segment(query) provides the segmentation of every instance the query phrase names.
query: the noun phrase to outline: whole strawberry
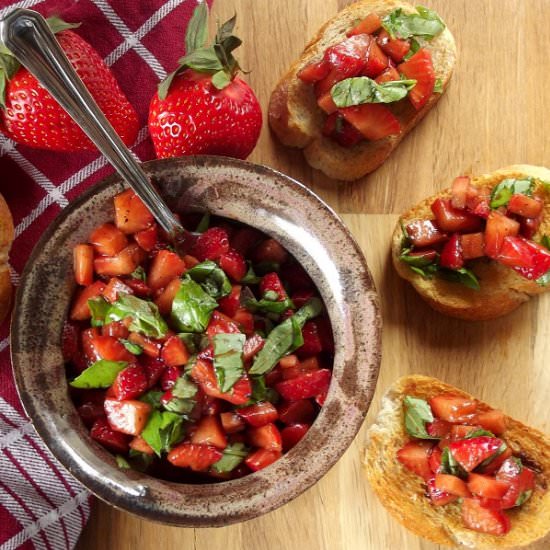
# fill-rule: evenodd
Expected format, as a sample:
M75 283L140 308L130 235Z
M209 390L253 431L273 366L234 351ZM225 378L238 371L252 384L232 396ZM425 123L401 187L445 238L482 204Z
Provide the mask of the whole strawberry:
M1 50L0 58L0 130L16 142L38 148L60 151L95 150L96 148L72 119L63 109L26 69L19 64L6 50ZM137 115L118 85L112 73L92 46L70 29L80 25L67 23L58 18L49 18L48 23L72 65L116 131L127 145L131 145L136 139L138 130L138 120Z
M149 128L158 158L197 154L213 154L245 158L251 153L258 140L262 123L261 107L253 91L245 82L236 76L239 66L232 53L242 42L232 34L235 23L235 16L219 28L213 46L205 46L208 12L205 2L197 7L189 24L186 36L186 55L179 60L179 67L162 82L157 93L152 99L149 110Z

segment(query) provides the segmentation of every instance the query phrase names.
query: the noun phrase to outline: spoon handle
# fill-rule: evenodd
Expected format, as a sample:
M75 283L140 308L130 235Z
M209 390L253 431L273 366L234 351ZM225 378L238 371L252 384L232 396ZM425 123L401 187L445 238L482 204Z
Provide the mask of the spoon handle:
M0 40L69 114L142 200L160 225L174 242L181 241L186 232L171 212L149 180L146 174L117 134L73 68L43 17L36 11L18 8L14 10L0 21Z

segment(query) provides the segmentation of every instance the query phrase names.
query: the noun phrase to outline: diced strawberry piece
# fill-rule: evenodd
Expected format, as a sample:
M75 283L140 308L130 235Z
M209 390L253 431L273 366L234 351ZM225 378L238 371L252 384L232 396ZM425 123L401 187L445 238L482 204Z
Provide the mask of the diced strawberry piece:
M200 262L196 257L189 255L184 255L183 259L186 265L187 269L191 269L200 263Z
M100 443L105 447L115 453L127 453L130 437L126 434L113 430L110 426L105 417L97 419L91 429L90 434L92 438Z
M529 241L521 237L505 237L499 253L496 258L498 262L513 268L517 272L524 277L530 280L535 280L550 270L550 252L544 247L533 241Z
M128 341L139 346L143 349L143 353L155 359L159 358L161 353L162 343L159 341L145 336L139 333L133 332L129 334Z
M154 451L150 445L140 436L135 436L132 440L129 445L130 449L134 450L147 455L154 455Z
M161 361L157 359L154 359L146 355L141 355L139 358L139 363L144 369L147 381L147 389L152 388L159 380L163 374L166 368L165 364Z
M406 468L427 481L433 477L429 462L429 457L434 443L430 441L410 441L397 451L397 460L406 467Z
M111 276L112 277L124 275L130 275L139 265L144 259L145 252L136 244L130 244L116 255L109 257L105 256L95 258L94 263L95 272L99 275Z
M347 36L353 36L359 34L372 34L378 30L382 25L380 17L374 13L370 13L367 17L360 21L357 25L347 32Z
M290 380L285 380L276 384L275 388L280 395L285 399L289 401L311 398L327 390L329 386L331 378L331 371L327 369L319 369L299 376Z
M248 455L244 462L248 468L254 472L258 471L268 466L280 458L282 454L281 451L277 451L262 449L258 449L258 450Z
M110 223L105 223L94 230L90 236L89 241L94 247L98 254L106 256L114 256L128 246L128 240L125 234L121 230Z
M451 423L460 423L462 418L476 411L476 402L450 393L443 393L431 398L429 401L430 406L435 416Z
M507 206L507 211L528 218L536 218L541 214L543 207L542 201L527 196L522 194L513 194Z
M239 308L236 313L232 318L234 323L236 323L240 331L245 333L248 336L252 335L254 331L254 317L252 313L245 308Z
M494 259L498 256L502 247L505 238L511 236L516 236L519 232L520 226L518 222L508 217L497 211L493 211L488 215L485 231L485 254L489 257Z
M305 66L297 73L297 77L304 82L310 84L314 83L321 80L327 76L331 68L329 64L323 59L318 62L312 62Z
M242 227L235 232L231 239L231 246L236 250L246 257L248 256L250 251L264 238L263 234L255 228L247 226L248 227Z
M321 407L323 406L326 400L328 393L328 388L323 391L317 395L316 395L314 399L320 408Z
M426 424L426 429L429 435L433 437L442 438L446 437L450 433L452 425L448 422L441 419L437 418L432 422Z
M488 459L497 455L503 444L502 440L487 436L478 436L473 438L455 441L450 443L449 448L453 456L456 460L467 472L471 472L475 468Z
M269 423L256 428L251 428L248 432L248 437L250 445L272 451L282 451L282 442L281 435L277 427L273 423Z
M129 400L120 401L116 399L106 398L104 404L105 411L110 427L115 430L130 435L138 436L141 433L147 422L151 409L150 405L141 401Z
M438 446L434 446L431 450L429 456L428 461L430 469L435 475L440 472L442 461L442 450Z
M133 294L133 289L126 285L123 281L116 277L112 277L103 291L102 295L108 302L112 303L116 302L118 298L120 293L127 294Z
M490 499L489 499L482 497L478 497L479 501L481 507L490 509L491 510L496 510L498 511L503 510L502 504L502 500Z
M97 420L105 417L105 412L102 397L102 402L98 403L89 401L83 403L77 407L77 411L80 417L84 423L87 427L91 428L95 422Z
M212 227L207 230L198 237L193 248L193 255L201 261L208 260L216 260L229 251L229 243L227 231L219 227Z
M236 323L232 319L216 310L213 313L210 319L208 326L206 330L206 334L212 339L215 334L224 333L240 333L241 331Z
M414 246L421 248L433 246L446 241L449 238L447 234L437 227L432 220L413 220L407 224L406 229L407 235Z
M129 189L114 197L115 215L115 221L116 227L126 234L135 233L143 230L149 227L154 221L153 216L138 196L133 191Z
M524 466L521 469L520 473L514 473L513 467L510 464L508 460L506 463L502 465L496 476L499 480L507 481L510 485L510 486L506 494L502 497L501 502L502 508L505 509L512 508L516 506L519 499L524 493L535 490L535 481L536 477L534 472L530 469Z
M286 369L298 366L299 365L299 361L298 357L294 354L290 354L285 356L280 359L279 364L280 365L282 369Z
M454 233L445 244L440 255L440 265L445 268L452 269L460 269L464 264L464 260L462 252L460 237L460 233Z
M304 344L296 350L296 352L300 358L308 357L319 354L323 350L323 346L320 333L316 321L307 321L302 330L302 335L304 340Z
M409 98L416 110L420 110L432 96L436 79L431 54L427 49L422 48L406 61L398 66L399 73L403 74L409 79L415 79L417 82L413 89L409 92Z
M70 319L74 321L80 321L88 319L92 316L88 304L88 300L99 297L105 288L105 284L101 281L97 281L79 291L73 303L70 315Z
M387 69L391 65L389 57L384 53L375 40L371 40L368 51L367 59L361 74L371 78L376 78Z
M227 445L227 440L222 428L221 424L217 416L213 415L203 417L199 422L191 438L191 443L203 445L212 445L220 449L224 449Z
M157 245L158 241L158 227L155 223L148 228L138 232L134 234L134 238L138 245L145 251L150 252L154 250Z
M340 80L349 77L358 75L362 70L365 65L369 49L370 44L372 40L368 35L363 34L350 37L326 49L324 56L324 60L337 72Z
M288 253L286 250L277 240L269 238L261 242L254 251L254 258L257 263L266 262L271 262L279 265L285 263L288 258Z
M465 497L467 498L472 496L467 484L461 479L453 475L438 473L435 477L435 488L441 491L460 497Z
M453 207L450 199L437 198L431 206L432 212L434 213L437 225L442 231L466 233L478 231L482 229L482 220L478 217L465 210L460 210Z
M178 336L171 336L164 344L161 353L161 358L167 366L183 366L189 361L189 353L185 345Z
M499 470L502 465L506 460L512 456L512 451L510 447L508 447L499 455L494 458L486 465L481 468L480 473L486 474L488 475L492 475Z
M211 445L202 445L185 442L172 449L167 456L168 461L175 466L180 467L187 467L194 471L202 471L206 470L223 457L222 451Z
M433 505L439 506L443 506L451 502L455 501L460 497L441 490L436 487L435 477L434 479L433 477L427 480L427 493L430 500Z
M500 435L505 432L507 425L506 418L503 412L499 410L491 410L486 412L477 414L475 417L475 422L480 425L484 429L489 431L496 435Z
M337 113L333 113L327 117L327 119L323 128L323 135L331 138L343 147L349 148L364 140L364 136L353 126L343 118L339 112Z
M294 424L286 427L281 430L281 434L283 450L284 452L288 452L292 448L305 436L310 427L308 424Z
M466 176L458 176L453 182L451 190L451 204L454 208L459 209L465 209L467 202L468 192L471 188L470 181L471 183L470 177Z
M112 386L115 398L120 401L137 398L144 393L147 388L147 378L144 369L139 365L130 365L118 373L118 374Z
M63 327L62 338L62 346L61 344L63 358L65 362L72 361L76 356L80 354L80 348L79 344L80 330L76 324L66 320Z
M505 495L508 490L510 485L509 482L502 480L497 480L490 476L472 473L470 473L468 477L467 487L474 495L491 499L500 499Z
M296 292L292 295L292 300L298 310L306 303L316 294L311 290L304 290Z
M409 252L407 256L420 260L425 261L427 264L436 260L438 254L436 250L432 249L425 249L423 250Z
M292 291L293 292L300 290L311 290L315 287L310 277L301 265L296 262L289 263L289 264L285 266L285 278L287 283Z
M384 53L389 56L394 62L399 63L403 60L404 56L410 51L410 44L407 40L399 39L392 39L385 29L378 34L377 41Z
M370 140L375 140L382 139L391 135L398 135L401 131L401 126L399 121L386 106L379 104L371 104L367 103L359 105L343 108L339 111L345 119L351 124L366 138Z
M320 369L319 359L314 355L313 357L309 357L297 363L296 366L288 367L283 367L281 363L282 372L282 376L284 380L294 379L312 371L316 371Z
M247 265L243 256L237 251L230 248L228 252L220 256L219 260L219 264L223 271L234 281L238 282L247 274Z
M527 241L527 245L531 250L533 254L533 267L528 268L514 267L513 269L522 276L530 280L534 280L547 273L550 269L550 251L543 246L533 241Z
M483 428L479 425L470 425L456 424L451 427L451 440L463 439L473 432Z
M318 106L320 107L322 111L329 115L336 113L338 109L333 99L330 91L328 91L321 95L320 95L317 101ZM337 130L336 126L335 124L334 131Z
M277 409L269 402L260 402L253 405L239 409L237 412L249 424L254 427L260 427L276 421L279 415Z
M316 416L315 408L314 407L310 400L306 399L281 403L278 407L279 417L280 421L287 425L298 424L311 424Z
M160 386L163 391L167 391L171 389L175 384L178 379L181 375L181 371L178 366L167 366L164 370L160 379Z
M222 400L218 398L207 395L202 392L198 394L200 396L199 400L201 413L203 416L220 415L222 408Z
M477 499L465 498L462 503L462 519L467 528L480 532L495 535L503 535L509 532L511 526L510 521L506 514L498 510L493 510L483 507Z
M145 282L139 279L133 278L125 278L123 282L130 287L135 295L139 297L146 298L151 295L151 290Z
M258 334L254 334L247 339L243 347L243 358L245 362L251 361L263 347L265 345L265 341L263 337Z
M226 433L231 434L242 431L247 427L243 419L237 412L233 411L228 412L224 412L220 414L221 423L223 428Z
M102 358L99 352L95 346L95 341L100 335L99 329L94 327L94 328L85 329L81 334L82 343L82 347L83 351L88 363L91 364L101 359Z
M241 285L233 285L232 289L230 294L218 300L219 308L221 312L229 317L233 317L236 313L240 306L240 301Z
M134 361L134 357L115 337L99 335L93 339L92 345L100 359L103 359L111 361L121 361L132 362Z
M467 190L466 197L466 208L474 214L485 219L486 219L491 211L490 204L491 190L487 187L477 187L470 185Z
M386 82L399 81L400 77L399 73L395 67L389 67L376 78L376 82L380 84Z
M160 295L159 294L155 300L155 303L159 309L159 312L163 315L169 315L172 309L172 304L177 293L181 285L181 281L179 276L168 283Z
M87 286L93 283L94 266L93 264L94 252L92 246L85 244L79 244L74 247L73 254L74 260L73 258L75 281L80 285Z
M165 250L161 250L155 257L150 268L147 280L149 287L153 290L163 288L174 279L183 274L187 270L185 262L175 253Z
M482 257L485 255L484 246L484 235L481 231L477 233L472 233L460 235L460 245L462 249L462 256L465 261L468 260Z

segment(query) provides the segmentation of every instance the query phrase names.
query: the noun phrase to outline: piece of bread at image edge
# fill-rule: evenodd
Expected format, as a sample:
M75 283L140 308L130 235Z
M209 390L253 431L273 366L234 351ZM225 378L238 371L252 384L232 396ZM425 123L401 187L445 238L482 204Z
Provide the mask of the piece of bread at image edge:
M11 301L11 294L12 290L11 285L8 264L8 255L14 236L14 231L12 217L9 209L2 195L0 193L0 323L2 322L9 310Z
M522 277L510 268L486 258L473 261L471 268L480 281L480 290L473 290L461 284L447 281L437 277L427 279L415 273L404 263L399 260L403 233L401 223L405 225L413 219L434 219L430 206L437 197L450 198L450 188L424 200L403 214L396 225L392 239L392 258L395 267L400 276L410 282L420 295L437 311L458 318L471 321L492 319L508 314L535 295L545 292L548 288ZM492 188L506 178L532 177L536 180L535 194L544 199L543 221L534 237L537 242L543 234L550 235L550 193L543 182L550 182L550 169L528 165L515 165L487 174L471 178L472 184L479 187L487 186Z
M281 142L285 145L302 149L308 163L331 178L350 181L355 180L373 171L381 165L403 138L426 114L443 94L434 93L425 106L417 112L408 100L404 100L396 116L401 120L402 132L398 135L374 141L364 141L350 148L342 147L321 133L325 115L317 105L313 87L301 81L296 75L306 64L321 60L326 49L346 38L346 31L353 27L356 20L365 18L371 12L384 16L398 7L409 13L417 10L411 5L397 0L361 0L345 8L326 23L309 43L298 59L281 79L272 93L268 112L270 126ZM447 87L456 61L456 46L451 33L446 27L443 32L425 45L432 55L436 78L441 79L444 91Z
M368 429L363 462L368 481L384 506L397 520L414 533L435 543L452 547L461 546L480 549L512 548L529 544L545 536L550 530L550 493L546 488L550 480L550 437L511 418L506 416L508 428L502 436L517 453L522 452L531 467L538 468L537 486L530 499L523 506L505 511L511 520L511 529L506 535L497 536L476 532L465 527L462 521L459 503L454 503L443 506L433 506L425 495L425 483L421 478L403 467L396 459L396 453L410 438L405 431L402 399L406 395L428 399L442 393L451 392L463 397L474 398L469 394L429 376L412 375L397 380L382 399L381 409L374 424ZM478 400L478 410L485 411L494 408Z

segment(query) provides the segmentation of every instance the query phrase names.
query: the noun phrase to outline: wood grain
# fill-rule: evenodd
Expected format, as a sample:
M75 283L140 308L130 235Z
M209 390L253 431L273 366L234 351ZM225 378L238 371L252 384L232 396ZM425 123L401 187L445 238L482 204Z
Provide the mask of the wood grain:
M449 183L455 175L465 172L479 173L514 163L549 164L550 145L543 131L550 126L550 87L544 85L550 41L550 0L431 0L426 4L438 10L456 36L460 59L449 91L434 110L377 172L354 184L338 184L309 169L299 152L279 147L265 127L258 146L250 160L275 167L309 185L342 215L363 249L380 292L384 319L383 358L377 393L363 429L345 455L319 483L291 503L267 515L239 525L218 529L180 529L149 523L98 502L78 546L80 550L114 548L118 550L192 547L197 550L257 550L384 549L431 550L439 548L410 534L387 515L364 480L359 462L364 431L376 414L382 392L399 376L413 372L435 376L469 391L521 420L549 433L550 429L547 401L550 390L550 370L546 369L550 350L550 295L534 300L506 318L491 322L468 324L436 314L394 272L389 261L389 239L398 213ZM272 88L287 65L298 55L307 40L324 21L349 2L333 0L216 0L215 12L222 20L237 11L241 17L238 30L245 44L239 56L243 67L252 71L248 78L265 108ZM531 546L531 550L549 548L550 540Z

